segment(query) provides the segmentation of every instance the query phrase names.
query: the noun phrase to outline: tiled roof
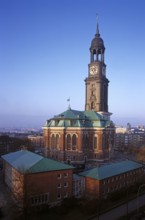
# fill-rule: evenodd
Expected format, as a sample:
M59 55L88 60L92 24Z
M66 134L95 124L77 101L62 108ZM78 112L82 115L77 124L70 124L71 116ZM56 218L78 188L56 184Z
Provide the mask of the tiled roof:
M80 173L78 174L85 177L89 177L97 180L101 180L107 178L124 173L142 167L142 164L132 161L127 160L125 161L124 161L107 165L102 166L91 169Z
M20 150L22 151L13 152L2 156L3 159L13 167L22 173L29 172L31 173L44 172L58 170L73 169L74 167L57 161L47 158L44 157L26 150Z

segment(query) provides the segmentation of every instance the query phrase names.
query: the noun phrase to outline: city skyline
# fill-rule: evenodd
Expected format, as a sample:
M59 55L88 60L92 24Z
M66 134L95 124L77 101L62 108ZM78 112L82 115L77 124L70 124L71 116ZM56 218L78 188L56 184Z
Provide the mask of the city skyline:
M115 124L126 124L129 122L134 125L140 124L145 125L145 106L142 97L145 92L144 81L145 83L145 73L144 75L145 64L144 60L145 54L145 46L144 42L145 36L143 25L145 18L144 0L118 0L117 2L114 0L95 0L89 1L77 0L73 1L64 0L60 1L56 0L43 0L19 1L1 0L0 5L0 83L0 127L11 127L26 126L30 127L43 126L46 120L66 110L69 104L66 99L70 98L70 105L72 109L84 110L85 102L85 84L84 80L88 74L88 66L90 59L90 55L89 48L96 31L96 14L99 14L99 29L106 49L105 53L106 73L109 80L109 111L113 113L111 118Z

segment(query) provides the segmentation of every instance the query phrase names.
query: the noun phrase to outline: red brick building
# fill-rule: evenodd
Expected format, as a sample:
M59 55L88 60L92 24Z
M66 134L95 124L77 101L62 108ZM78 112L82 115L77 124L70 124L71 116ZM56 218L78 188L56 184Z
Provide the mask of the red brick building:
M85 112L73 110L69 108L68 110L53 118L47 121L43 128L44 134L44 143L46 155L50 157L54 158L58 160L73 163L83 163L89 160L105 159L109 159L114 142L114 127L112 123L107 116L103 115L105 116L99 114L94 111L83 111Z
M144 175L144 169L142 164L132 161L127 160L121 162L115 163L94 168L83 172L79 174L85 178L85 194L87 197L94 198L101 198L106 197L111 193L121 189L126 188L136 183L141 180L141 179Z
M12 153L7 154L2 157L4 165L3 173L4 175L4 180L7 185L11 191L16 200L19 205L24 206L34 206L46 204L52 206L57 204L61 202L65 198L72 197L73 193L72 179L73 177L73 167L69 165L64 164L57 161L46 158L28 151L23 150Z

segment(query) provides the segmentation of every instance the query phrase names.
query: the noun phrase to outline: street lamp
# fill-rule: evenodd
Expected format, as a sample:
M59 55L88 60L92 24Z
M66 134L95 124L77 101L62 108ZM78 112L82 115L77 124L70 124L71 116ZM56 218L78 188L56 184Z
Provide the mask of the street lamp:
M145 186L145 184L143 184L139 186L137 194L137 212L139 212L139 192L141 188Z

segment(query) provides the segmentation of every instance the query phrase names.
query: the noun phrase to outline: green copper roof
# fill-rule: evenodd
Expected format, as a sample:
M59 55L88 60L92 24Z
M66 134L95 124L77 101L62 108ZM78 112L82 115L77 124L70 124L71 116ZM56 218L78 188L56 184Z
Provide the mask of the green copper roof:
M33 173L40 172L54 171L59 170L73 169L75 167L59 162L51 159L45 158L44 158L38 162L29 169L29 171Z
M103 118L103 116L94 111L90 110L91 111L84 111L84 115L90 120L102 120Z
M31 173L46 172L50 171L61 170L73 169L74 167L57 161L47 158L44 157L31 152L26 150L20 150L22 151L13 152L2 156L3 159L13 167L22 173Z
M99 167L94 168L83 172L78 175L80 175L85 177L89 177L97 180L101 180L107 178L124 173L138 168L142 167L142 165L136 162L127 160L128 161L123 161L118 163L114 163L109 165L106 165Z
M55 117L62 117L68 119L78 119L79 118L84 119L84 116L82 111L75 110L71 110L69 107L69 109Z
M102 115L92 110L88 111L83 111L73 110L69 108L69 109L58 115L54 117L47 121L44 127L101 127L112 126L112 122L109 119Z

